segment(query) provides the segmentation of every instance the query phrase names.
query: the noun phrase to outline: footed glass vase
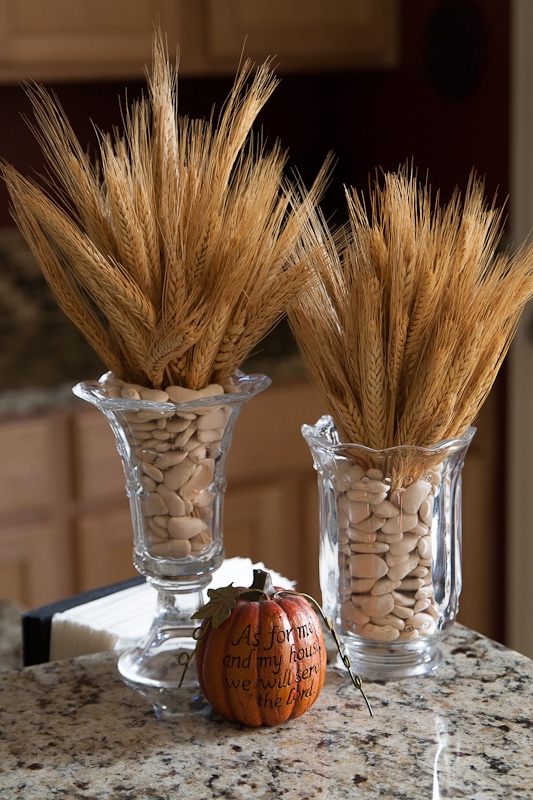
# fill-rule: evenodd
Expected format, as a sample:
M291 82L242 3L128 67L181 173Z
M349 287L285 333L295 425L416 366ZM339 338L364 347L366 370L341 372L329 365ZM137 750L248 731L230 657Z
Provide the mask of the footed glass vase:
M236 420L243 404L270 385L270 379L262 375L248 375L238 372L224 385L214 384L200 391L171 386L161 391L126 383L107 372L99 381L79 383L73 390L76 395L96 406L106 417L113 431L123 466L133 525L133 563L136 568L158 592L157 610L149 633L136 647L121 654L117 667L125 681L139 686L169 689L178 687L183 677L183 663L195 647L193 614L206 600L203 593L223 559L223 503L226 486L226 461Z
M470 427L462 438L446 440L432 447L401 446L379 451L355 444L341 444L332 417L324 416L314 425L303 425L302 433L311 450L319 484L320 544L320 576L323 610L332 621L356 671L367 679L390 680L421 675L436 670L443 658L439 645L457 616L461 586L461 481L465 454L476 430Z

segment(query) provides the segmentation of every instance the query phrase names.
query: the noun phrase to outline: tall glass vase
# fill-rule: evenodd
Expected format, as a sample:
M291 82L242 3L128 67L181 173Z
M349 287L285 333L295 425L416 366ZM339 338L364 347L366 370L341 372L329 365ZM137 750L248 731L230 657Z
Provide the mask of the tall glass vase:
M324 612L329 616L357 672L365 678L387 680L425 674L436 669L443 659L439 645L457 616L461 586L461 480L465 454L476 430L470 427L462 438L444 441L432 447L401 446L379 451L355 444L342 444L331 416L324 416L314 425L303 425L302 433L311 450L319 484L320 520L320 580Z
M192 614L205 602L203 593L223 559L223 503L226 486L226 461L236 420L244 404L270 385L270 379L262 375L247 375L237 372L225 386L214 384L199 392L172 386L164 392L124 383L107 372L99 381L79 383L73 390L76 395L96 406L106 417L113 431L124 470L133 526L133 564L158 592L157 610L148 636L136 647L121 654L118 663L119 672L128 683L165 689L177 688L183 676L183 658L194 649Z

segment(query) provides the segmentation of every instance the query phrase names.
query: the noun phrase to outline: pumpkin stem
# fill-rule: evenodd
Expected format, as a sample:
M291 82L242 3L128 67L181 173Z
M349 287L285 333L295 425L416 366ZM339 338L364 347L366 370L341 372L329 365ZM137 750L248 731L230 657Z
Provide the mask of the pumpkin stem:
M256 592L260 595L265 595L272 597L276 592L270 573L260 569L254 569L253 574L253 582L246 594L249 599L252 599L249 593Z

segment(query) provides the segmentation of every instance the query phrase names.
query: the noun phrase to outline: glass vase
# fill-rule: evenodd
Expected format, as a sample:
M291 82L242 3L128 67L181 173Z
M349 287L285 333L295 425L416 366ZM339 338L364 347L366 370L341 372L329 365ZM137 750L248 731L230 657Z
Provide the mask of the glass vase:
M133 524L133 562L135 567L158 592L157 609L150 631L137 647L122 653L118 661L118 669L125 681L135 685L169 689L178 687L183 677L183 663L195 646L192 615L206 600L204 592L223 559L223 504L226 487L226 462L237 417L244 404L270 385L270 379L262 375L248 375L238 372L224 386L214 385L198 392L173 386L164 392L124 383L107 372L99 381L78 383L73 390L76 395L97 407L106 417L113 431L124 471Z
M390 680L424 674L437 669L443 657L439 646L457 616L461 586L461 482L465 453L476 431L471 426L461 438L443 441L433 447L401 446L379 451L355 444L342 444L331 416L323 416L316 425L303 425L302 433L311 450L319 484L320 546L320 581L324 613L331 619L356 671L368 679Z

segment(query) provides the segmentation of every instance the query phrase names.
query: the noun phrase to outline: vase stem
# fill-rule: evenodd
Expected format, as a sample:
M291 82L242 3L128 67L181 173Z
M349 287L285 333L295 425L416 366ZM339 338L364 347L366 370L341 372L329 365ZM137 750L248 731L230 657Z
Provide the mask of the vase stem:
M168 630L183 631L182 635L192 636L196 624L190 618L206 601L202 590L182 592L171 592L158 590L156 613L151 628L157 628L162 631Z
M189 659L196 643L193 636L196 625L191 619L192 614L206 601L202 591L173 592L158 590L156 611L150 630L146 636L134 649L124 652L118 660L118 669L124 680L132 684L141 684L174 689L183 684L184 661ZM186 676L187 683L196 682L192 669Z

